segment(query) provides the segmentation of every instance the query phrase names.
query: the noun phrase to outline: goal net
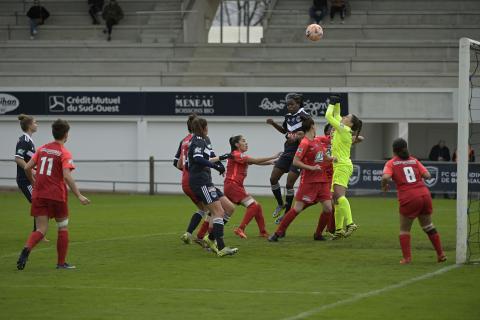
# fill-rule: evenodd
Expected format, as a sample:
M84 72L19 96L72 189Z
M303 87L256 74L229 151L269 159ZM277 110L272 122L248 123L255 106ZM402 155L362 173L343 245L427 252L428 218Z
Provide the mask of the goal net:
M456 263L469 263L480 262L480 193L469 187L469 181L480 174L478 165L471 165L475 160L475 150L479 150L480 146L480 42L462 37L459 46L459 77L458 100L458 132L457 155L457 230ZM477 154L477 161L480 156Z

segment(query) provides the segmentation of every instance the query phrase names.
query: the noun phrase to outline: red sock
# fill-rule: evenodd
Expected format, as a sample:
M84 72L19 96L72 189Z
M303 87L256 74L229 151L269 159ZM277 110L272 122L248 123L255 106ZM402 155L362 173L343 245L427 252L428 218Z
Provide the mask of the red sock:
M248 206L244 216L240 224L239 228L243 230L246 228L246 227L255 216L256 216L257 212L257 205L254 203L249 206Z
M410 234L400 234L399 237L402 253L403 257L406 259L411 259L411 250L410 241L411 237Z
M317 223L317 228L315 234L318 236L322 235L324 229L331 219L330 218L330 212L322 212L319 218L318 225Z
M25 245L29 250L31 250L43 239L44 235L39 231L33 231L30 235Z
M437 232L433 234L428 234L428 236L435 250L436 250L437 256L441 256L443 254L443 250L442 248L439 234Z
M64 229L62 229L58 231L57 245L57 253L58 259L57 264L61 265L65 263L66 255L67 255L69 239L68 234L68 230Z
M277 235L283 235L290 224L296 217L298 213L297 214L296 210L293 208L289 210L285 215L276 231Z
M208 231L209 229L209 222L206 220L205 219L201 226L197 234L197 238L199 239L203 239L203 238Z
M336 228L335 223L335 216L334 214L335 210L333 207L332 210L329 215L328 227L328 231L331 233L334 233Z
M260 204L256 204L256 206L257 208L255 217L254 217L258 226L260 233L267 233L265 225L265 221L264 219L263 212L262 208Z

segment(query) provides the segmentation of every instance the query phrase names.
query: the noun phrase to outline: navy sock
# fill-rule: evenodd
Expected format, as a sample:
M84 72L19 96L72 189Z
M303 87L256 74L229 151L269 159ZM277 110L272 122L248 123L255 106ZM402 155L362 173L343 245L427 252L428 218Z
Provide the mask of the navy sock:
M278 183L274 185L271 185L272 192L275 198L276 199L279 206L283 206L283 199L282 197L280 185Z
M224 231L223 219L219 218L215 218L213 222L213 233L215 238L217 242L217 246L219 250L222 250L225 246L223 239Z
M201 214L197 212L195 212L192 216L188 227L187 230L191 235L198 226L202 220L202 218L203 218Z
M285 212L288 212L291 208L293 202L294 196L294 189L287 189L286 196L286 205Z

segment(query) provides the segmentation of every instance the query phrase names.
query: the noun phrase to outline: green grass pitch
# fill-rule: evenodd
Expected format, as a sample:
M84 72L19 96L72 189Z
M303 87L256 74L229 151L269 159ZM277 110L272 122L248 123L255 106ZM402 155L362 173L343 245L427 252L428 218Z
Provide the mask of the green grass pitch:
M164 196L91 194L92 205L82 208L74 198L70 197L70 245L68 261L76 265L77 270L55 270L56 256L56 225L50 222L49 243L41 243L32 253L24 271L16 271L15 262L31 228L31 219L28 215L29 207L21 193L0 193L0 319L291 319L463 319L480 319L478 304L480 292L480 266L470 265L454 268L455 228L455 201L441 199L434 201L434 221L439 231L449 259L445 265L436 263L435 254L428 239L415 223L412 235L413 264L406 266L399 265L401 254L398 242L398 217L396 200L391 198L350 198L353 214L360 228L351 238L335 242L315 242L312 237L318 219L319 207L313 207L302 213L290 227L286 238L275 244L257 237L258 230L253 220L247 229L248 239L242 241L231 232L243 215L244 209L238 208L225 231L226 245L240 247L238 255L221 259L195 245L184 245L179 239L193 211L193 206L185 196ZM274 230L271 215L274 203L271 198L261 197L269 232Z

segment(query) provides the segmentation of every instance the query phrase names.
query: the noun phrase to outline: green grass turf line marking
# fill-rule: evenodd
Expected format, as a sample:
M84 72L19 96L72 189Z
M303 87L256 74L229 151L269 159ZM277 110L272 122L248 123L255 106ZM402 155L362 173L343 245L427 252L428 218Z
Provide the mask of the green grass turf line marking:
M405 287L411 284L434 277L450 271L457 268L461 266L461 265L454 264L440 269L436 271L432 272L416 277L407 280L375 290L355 295L353 297L335 302L330 304L325 305L303 312L291 317L280 319L283 320L298 320L306 318L322 312L323 311L347 304L356 302L360 300L381 294L386 292Z

